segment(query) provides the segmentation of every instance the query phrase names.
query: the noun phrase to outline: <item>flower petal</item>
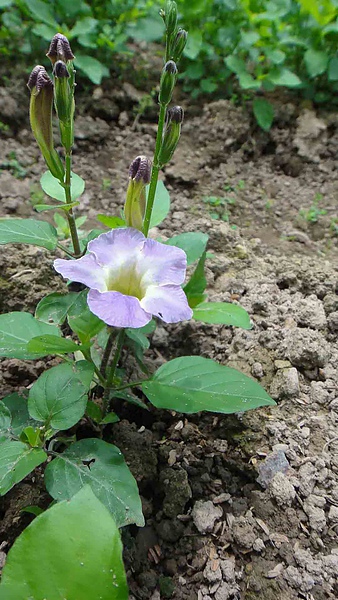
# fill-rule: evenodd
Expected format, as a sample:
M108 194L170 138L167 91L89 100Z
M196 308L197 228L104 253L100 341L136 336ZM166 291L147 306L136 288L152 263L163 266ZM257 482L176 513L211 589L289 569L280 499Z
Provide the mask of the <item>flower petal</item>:
M136 271L142 282L143 287L150 285L164 285L168 284L175 285L181 285L184 281L186 272L187 260L185 252L179 248L161 243L148 238L144 244L141 255L137 262Z
M126 264L134 263L141 251L146 238L140 231L132 228L117 228L101 235L88 243L88 251L95 255L99 264L106 267L119 269Z
M164 321L168 323L175 323L184 320L189 320L192 316L193 312L189 306L186 295L180 286L168 285L163 286L148 286L145 297L141 301L140 303L143 309L150 312L155 316L159 317Z
M94 255L95 254L88 254L79 259L75 260L56 259L54 262L54 267L56 271L66 278L72 281L85 284L87 286L104 292L107 288L105 280L105 272L100 267Z
M90 290L88 294L87 300L90 310L108 325L124 328L137 328L142 327L148 323L151 319L152 315L142 308L138 299L132 296L125 295L118 292L110 291L102 293L96 290Z

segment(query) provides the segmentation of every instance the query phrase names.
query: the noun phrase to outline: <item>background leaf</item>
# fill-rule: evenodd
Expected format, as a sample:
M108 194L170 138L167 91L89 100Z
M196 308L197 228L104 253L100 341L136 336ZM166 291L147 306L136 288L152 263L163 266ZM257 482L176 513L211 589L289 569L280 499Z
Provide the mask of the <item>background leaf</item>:
M66 202L66 197L64 188L61 185L58 179L53 176L50 171L46 171L40 178L40 183L42 188L45 193L51 197L64 203ZM71 200L76 201L82 194L85 188L85 181L79 176L75 173L71 172Z
M329 58L326 52L320 51L315 50L310 48L304 53L304 59L307 71L310 77L315 77L325 72L328 66Z
M33 219L24 219L4 218L0 220L0 244L14 243L31 244L37 246L43 247L49 250L55 250L57 243L57 233L55 228L50 224L46 222Z
M105 323L90 311L87 302L87 295L88 291L86 290L78 294L75 302L71 304L68 310L68 323L72 330L79 338L82 343L85 344L100 331L105 327Z
M260 127L265 131L269 131L271 127L274 117L274 109L271 103L264 98L256 97L253 102L253 111L257 122Z
M187 264L189 265L200 259L204 251L205 251L208 239L208 235L204 233L200 232L189 232L174 236L167 241L166 244L173 246L179 247L186 253L187 257Z
M78 293L72 292L64 294L57 292L48 295L39 302L36 308L35 317L38 319L47 323L52 323L56 325L61 325L65 320L70 307L78 301Z
M80 350L80 346L71 340L63 337L59 337L52 335L44 335L32 338L28 344L28 350L34 352L41 354L41 356L52 354L64 354L76 352Z
M37 320L30 313L18 312L12 312L0 315L0 356L4 356L26 360L35 359L43 355L42 353L29 351L27 344L32 338L41 335L48 334L60 336L61 334L57 327L45 323Z
M202 303L195 307L193 313L193 318L196 320L212 324L222 324L240 327L244 329L250 329L251 325L250 318L245 309L238 305L230 303L218 302L205 302L207 303Z
M64 598L68 600L91 600L95 598L103 600L128 600L128 592L122 559L122 545L117 527L108 511L96 497L87 485L69 501L56 504L39 516L27 527L14 544L8 555L0 587L1 600L39 600L46 598L53 600Z
M169 212L170 208L170 198L169 193L164 184L162 180L159 180L157 184L155 199L152 212L150 223L150 228L154 227L160 224L167 216ZM149 187L150 186L146 186L146 193L148 198Z
M2 402L7 408L10 412L11 415L10 434L16 437L18 437L24 428L30 425L35 425L35 422L29 417L27 402L27 398L21 396L15 392L3 398Z
M86 361L81 361L73 364L60 364L44 372L33 385L29 392L28 405L29 414L33 419L43 422L54 429L67 429L77 423L84 414L87 402L87 393L89 389L93 373L93 366Z
M48 491L54 499L59 500L69 499L81 489L85 484L89 484L95 494L113 515L118 527L134 523L142 527L144 523L141 503L136 482L125 462L122 454L117 447L98 439L84 439L73 444L49 464L45 472L45 483Z
M204 269L205 269L206 251L204 251L190 279L184 288L188 301L190 307L193 308L202 302L207 297L204 293L207 285Z
M0 495L6 494L13 486L24 478L39 465L47 459L47 455L42 449L32 448L26 444L19 441L6 440L0 443Z
M101 82L103 77L109 77L109 69L104 65L96 59L91 56L85 55L81 55L77 53L74 63L77 68L81 69L92 82L98 86Z
M145 381L142 385L142 390L150 401L158 408L164 408L190 414L204 410L229 414L244 411L262 406L275 404L262 387L254 380L234 369L219 364L210 359L194 356L188 356L175 359L162 365L155 373L150 381Z

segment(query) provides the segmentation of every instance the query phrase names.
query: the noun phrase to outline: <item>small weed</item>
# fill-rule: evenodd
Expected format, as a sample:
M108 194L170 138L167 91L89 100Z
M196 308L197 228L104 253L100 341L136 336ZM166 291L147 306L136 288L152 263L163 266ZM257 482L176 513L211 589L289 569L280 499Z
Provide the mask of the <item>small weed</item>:
M22 179L27 175L27 171L19 162L16 157L16 153L13 151L7 155L7 160L0 162L0 172L3 170L9 170L14 177L18 179Z
M32 185L30 189L30 201L33 207L37 205L42 204L44 203L45 197L44 193L40 186L40 185L35 184L37 185Z
M300 209L299 212L300 216L310 223L317 223L320 216L327 215L327 210L319 207L319 203L323 200L323 195L319 193L316 193L313 202L311 206L308 210Z
M102 183L102 190L105 191L109 190L111 187L111 180L107 178L103 178Z
M4 123L1 120L0 123L0 132L4 133L8 132L10 128L9 129L9 125Z
M338 236L338 217L334 217L331 219L330 226L330 230L333 234L334 236Z

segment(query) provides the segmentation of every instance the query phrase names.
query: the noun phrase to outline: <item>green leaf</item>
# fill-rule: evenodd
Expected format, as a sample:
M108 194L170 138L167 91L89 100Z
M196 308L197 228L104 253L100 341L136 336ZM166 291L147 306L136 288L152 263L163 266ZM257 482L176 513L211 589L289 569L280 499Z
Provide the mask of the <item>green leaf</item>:
M0 244L16 243L27 244L43 247L49 250L55 250L57 243L57 233L55 228L50 224L46 222L33 219L2 218L0 221Z
M0 443L0 495L5 495L12 487L23 479L39 465L47 459L47 454L41 449L31 448L26 444L19 441L6 440Z
M102 416L103 414L100 406L94 402L92 401L88 401L86 407L86 414L93 420L97 423L100 423L102 420Z
M188 38L186 46L184 50L184 55L191 60L195 60L202 48L203 44L203 39L202 32L198 30L193 31L189 32Z
M158 18L151 17L147 17L142 19L138 19L136 27L128 27L127 34L131 37L136 40L142 41L151 42L157 41L161 39L163 35L163 22Z
M145 381L142 385L142 390L153 405L159 408L164 408L190 414L198 412L203 410L228 414L244 411L262 406L274 405L275 403L257 382L236 370L219 364L210 359L194 356L188 356L175 359L162 365L155 373L150 381Z
M38 516L44 512L44 509L36 505L29 505L31 506L27 506L21 509L21 512L26 512L35 516Z
M64 600L128 600L128 592L122 559L122 545L117 527L108 511L96 497L88 486L86 486L69 501L57 503L34 519L15 542L8 555L0 587L1 600Z
M32 15L36 18L33 19L40 23L42 22L48 24L54 28L54 35L58 28L58 24L55 19L53 13L50 9L50 5L42 0L24 0L25 3Z
M256 90L260 89L261 85L260 81L256 80L248 73L242 73L238 75L239 82L242 89L247 90Z
M274 117L274 110L272 104L264 98L256 97L253 102L253 111L258 124L264 131L269 131L271 127Z
M290 70L285 68L277 69L270 72L268 79L276 86L283 86L292 88L300 86L302 82L298 76Z
M250 318L245 309L238 305L230 303L220 302L206 302L195 307L193 313L193 318L198 321L213 324L222 324L240 327L244 329L250 329L251 325Z
M229 69L237 75L244 74L242 73L247 73L246 65L244 61L238 57L234 55L231 55L226 58L225 57L225 62Z
M40 335L51 334L56 336L61 335L57 327L39 321L33 317L30 313L20 312L12 312L0 315L0 356L15 358L26 360L35 359L41 356L41 353L29 351L27 345L32 338Z
M170 198L169 193L166 188L162 180L159 180L157 184L155 199L153 207L152 214L150 222L150 228L154 227L158 225L165 219L169 212L170 208ZM148 198L149 187L150 186L146 186L146 193Z
M148 406L139 398L135 395L130 393L125 390L120 390L122 391L113 391L112 396L114 398L118 398L126 401L145 410L149 410Z
M190 307L193 308L205 300L206 296L204 292L206 288L207 284L204 271L205 267L206 251L204 251L196 267L196 268L189 281L184 288L184 291L187 297L188 301Z
M109 77L109 69L104 65L96 59L90 56L86 55L81 55L77 53L74 63L76 67L83 71L85 74L94 84L99 85L101 82L103 77Z
M199 260L206 248L208 240L208 235L204 233L200 232L189 232L174 236L166 242L166 244L177 247L181 248L185 252L187 256L187 265L193 264L197 260Z
M334 56L330 61L328 71L328 80L331 81L338 81L338 56Z
M268 48L264 50L264 52L267 58L273 63L277 65L283 63L286 57L286 55L283 51L276 49L270 49Z
M11 413L9 409L4 403L0 401L0 441L3 441L4 438L6 438L10 437L10 430L12 419Z
M120 421L120 420L117 414L113 412L109 412L101 421L101 424L112 424Z
M28 411L27 402L27 398L22 397L17 393L15 392L3 398L2 402L9 410L11 414L11 421L10 430L9 434L13 436L18 437L24 428L35 423L30 417Z
M80 350L80 346L71 340L62 337L58 337L53 335L44 335L35 337L28 343L28 349L29 351L38 353L42 356L53 354L64 354L76 352Z
M142 527L144 523L141 504L136 482L125 462L122 454L117 447L98 439L84 439L71 445L61 454L49 464L45 472L45 482L48 492L56 501L69 499L81 489L85 484L89 484L97 497L108 509L112 514L118 527L134 523Z
M36 36L41 37L49 43L55 34L55 25L49 25L45 23L37 23L32 29L32 34L33 32Z
M326 52L321 51L317 51L311 48L309 48L304 55L304 60L308 74L312 77L315 77L325 72L327 68L328 64L329 58Z
M38 304L36 308L35 317L41 321L57 325L61 325L65 320L70 307L78 301L78 293L72 292L65 294L54 292L42 299Z
M79 293L76 302L72 303L68 310L68 323L74 333L79 337L80 341L84 344L88 343L95 335L105 327L105 323L90 311L87 302L87 295L88 291L84 290L83 292Z
M97 216L97 220L106 226L112 229L114 229L120 227L126 227L126 223L125 220L119 217L113 216L107 216L103 214L98 214Z
M59 209L64 211L68 211L77 206L81 203L77 201L71 203L62 205L56 205L38 204L34 205L34 209L38 212L44 212L52 210L56 210Z
M73 364L60 364L44 372L33 385L29 392L28 405L29 414L33 419L44 422L48 426L54 429L61 430L68 429L77 423L81 418L85 412L87 401L87 393L89 389L93 374L93 365L84 360Z
M91 17L87 16L85 18L79 19L69 33L68 39L71 39L80 35L84 35L93 31L94 31L99 21Z
M66 202L66 197L64 188L61 185L58 179L53 176L50 171L46 171L40 178L40 183L42 188L45 193L51 197L64 203ZM76 201L82 194L85 188L85 181L81 177L76 174L72 172L71 175L71 200Z

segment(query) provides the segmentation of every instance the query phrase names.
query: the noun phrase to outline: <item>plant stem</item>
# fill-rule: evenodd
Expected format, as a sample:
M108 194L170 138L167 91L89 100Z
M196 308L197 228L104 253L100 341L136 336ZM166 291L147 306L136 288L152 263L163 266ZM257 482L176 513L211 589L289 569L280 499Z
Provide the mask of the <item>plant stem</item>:
M145 379L138 381L130 382L124 385L117 388L116 387L116 391L121 391L128 388L131 388L142 385L145 382L151 380L149 379Z
M77 229L74 216L72 208L67 213L67 218L72 240L74 252L75 257L81 257L81 251L78 236ZM66 172L64 186L67 205L72 202L71 195L71 152L67 153L66 152L65 161Z
M106 382L105 378L98 368L95 364L92 358L89 350L84 350L84 348L80 346L79 349L82 353L87 361L91 363L94 367L95 374L96 374L101 384L104 386Z
M153 164L149 189L146 212L144 220L143 231L144 235L147 237L149 231L151 218L155 197L158 178L160 167L161 166L158 161L159 155L161 148L162 142L163 132L165 121L166 111L167 105L161 103L160 108L157 133L153 163Z
M115 352L110 366L106 380L106 385L103 397L103 401L104 415L105 415L108 407L109 401L109 396L113 381L115 376L116 370L123 346L124 342L125 334L125 330L121 329L118 334Z
M57 243L57 247L67 254L69 256L73 258L74 258L74 257L73 253L69 252L61 243Z
M105 349L103 355L100 368L100 371L103 377L107 376L106 375L106 371L108 362L116 335L116 329L112 329L109 335Z

